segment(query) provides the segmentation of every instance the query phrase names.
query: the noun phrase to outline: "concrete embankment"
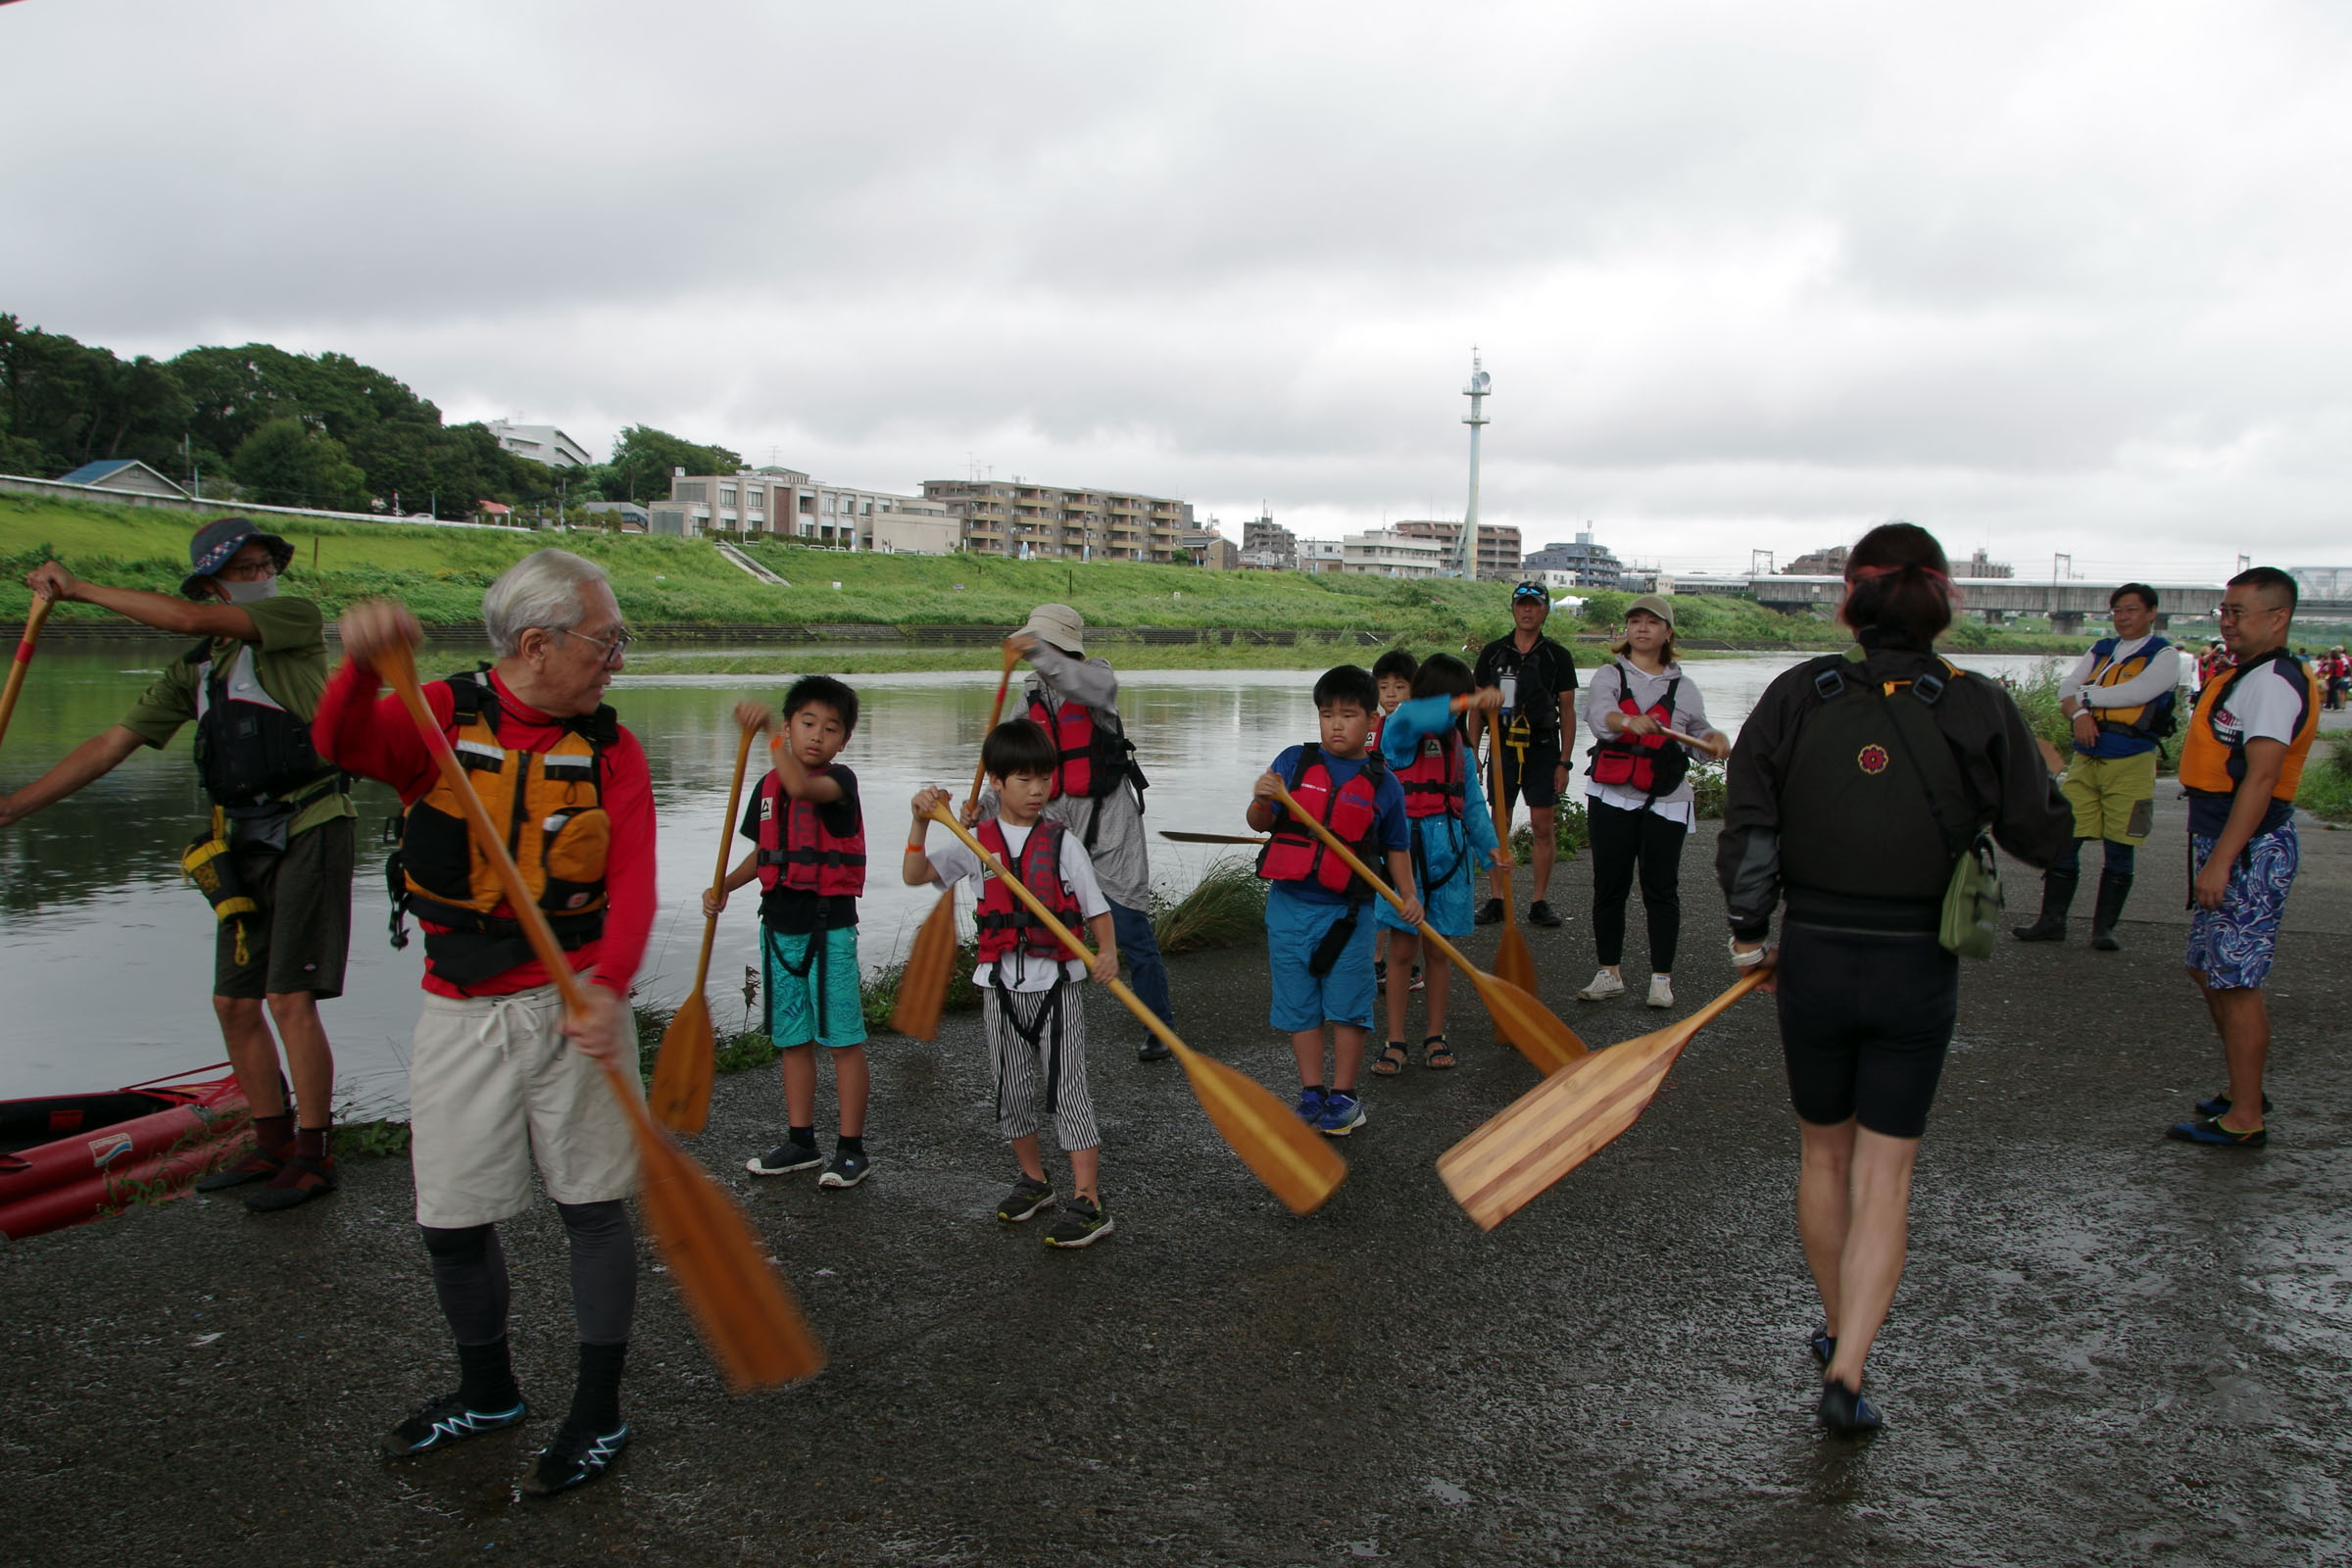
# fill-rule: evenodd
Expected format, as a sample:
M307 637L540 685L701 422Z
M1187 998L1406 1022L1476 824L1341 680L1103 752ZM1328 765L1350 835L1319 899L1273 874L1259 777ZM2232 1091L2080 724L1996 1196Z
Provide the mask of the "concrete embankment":
M512 1481L564 1409L569 1330L560 1230L544 1207L510 1227L518 1366L535 1407L527 1427L407 1466L371 1457L380 1431L454 1375L412 1225L404 1162L355 1163L339 1196L267 1222L227 1200L188 1200L2 1250L0 1560L32 1563L1315 1563L1373 1556L1406 1564L2323 1563L2352 1553L2345 1441L2352 1377L2351 835L2311 829L2272 995L2278 1025L2275 1144L2255 1154L2169 1146L2158 1130L2221 1081L2209 1024L2180 967L2180 819L2168 804L2117 954L2013 945L1966 976L1960 1030L1919 1170L1911 1266L1871 1374L1891 1425L1867 1446L1822 1439L1810 1421L1812 1302L1789 1214L1795 1161L1769 1003L1745 1003L1699 1038L1633 1131L1492 1236L1461 1218L1431 1169L1442 1151L1535 1081L1462 993L1453 1018L1462 1068L1369 1082L1370 1125L1345 1146L1352 1176L1323 1214L1285 1215L1209 1133L1173 1064L1137 1065L1123 1014L1092 998L1090 1051L1117 1234L1074 1256L987 1217L1012 1167L994 1140L975 1018L953 1016L937 1044L875 1043L874 1177L848 1194L729 1174L776 1135L777 1093L765 1073L722 1080L700 1156L742 1194L833 1352L833 1366L807 1388L729 1399L652 1258L626 1395L638 1441L604 1484L546 1505L517 1500ZM1236 952L1176 961L1181 1030L1192 1043L1281 1085L1288 1049L1266 1026L1262 959ZM1532 932L1546 993L1595 1042L1654 1024L1641 1007L1567 1002L1593 960L1582 914L1562 932ZM1686 859L1686 1005L1725 982L1704 832ZM1569 865L1560 902L1581 912L1587 868ZM2033 878L2011 867L2011 904L2029 903Z

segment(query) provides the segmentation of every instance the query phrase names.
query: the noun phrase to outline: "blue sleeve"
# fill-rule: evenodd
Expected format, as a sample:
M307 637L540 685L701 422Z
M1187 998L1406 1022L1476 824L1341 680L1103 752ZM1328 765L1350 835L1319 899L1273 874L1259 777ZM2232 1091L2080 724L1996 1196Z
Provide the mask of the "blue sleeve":
M1383 769L1375 795L1377 827L1384 850L1407 851L1410 846L1409 826L1402 789L1392 772Z
M1465 797L1464 807L1466 830L1471 847L1484 856L1487 866L1497 864L1499 858L1493 818L1475 763L1475 757L1470 757L1471 765L1465 769L1464 785Z
M1450 699L1442 695L1406 701L1385 719L1382 731L1382 752L1391 768L1409 766L1415 760L1420 741L1431 734L1440 732L1452 722Z

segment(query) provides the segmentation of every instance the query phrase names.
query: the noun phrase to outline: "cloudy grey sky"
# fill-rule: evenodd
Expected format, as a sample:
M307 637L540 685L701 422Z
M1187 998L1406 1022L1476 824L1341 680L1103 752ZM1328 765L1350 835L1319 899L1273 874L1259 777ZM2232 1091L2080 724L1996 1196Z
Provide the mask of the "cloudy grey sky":
M2352 564L2352 309L2344 259L2352 234L2352 9L2269 3L1563 4L1005 3L702 4L29 0L0 8L0 310L126 353L253 340L359 355L463 416L553 420L598 449L639 420L853 483L897 489L968 470L1183 495L1237 533L1258 503L1312 535L1463 507L1463 383L1475 342L1494 378L1482 513L1543 542L1588 520L1620 554L1689 567L1744 565L1750 547L1790 555L1900 514L2042 575L2059 550L2092 570L2210 576L2242 551L2286 564Z

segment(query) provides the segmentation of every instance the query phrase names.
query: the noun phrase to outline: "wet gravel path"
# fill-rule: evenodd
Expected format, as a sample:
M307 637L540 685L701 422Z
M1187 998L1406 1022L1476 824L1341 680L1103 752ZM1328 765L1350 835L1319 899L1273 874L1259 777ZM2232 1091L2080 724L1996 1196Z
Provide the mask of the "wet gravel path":
M2123 955L2013 946L1966 976L1959 1038L1919 1170L1912 1263L1871 1374L1891 1425L1867 1445L1824 1439L1810 1421L1812 1301L1789 1217L1795 1160L1769 1006L1746 1004L1701 1037L1634 1131L1491 1237L1458 1215L1431 1168L1442 1150L1534 1082L1464 996L1454 1015L1462 1069L1373 1081L1348 1183L1321 1215L1288 1217L1213 1139L1172 1065L1137 1065L1123 1014L1096 1006L1092 1055L1117 1234L1087 1253L1055 1254L988 1216L1012 1168L990 1135L976 1016L952 1017L938 1044L877 1043L873 1179L849 1194L732 1176L833 1352L832 1368L805 1389L728 1398L652 1263L626 1395L638 1441L604 1484L551 1503L517 1499L513 1482L568 1396L568 1322L559 1227L546 1209L511 1226L518 1370L537 1406L527 1426L416 1464L372 1458L382 1429L455 1378L412 1225L404 1161L355 1163L340 1196L266 1221L225 1200L188 1200L0 1250L0 1563L1092 1563L2314 1564L2351 1560L2352 1141L2352 835L2311 831L2275 987L2277 1143L2250 1155L2167 1146L2157 1130L2221 1080L2204 1011L2178 966L2180 882L2168 822L2150 852ZM1265 1026L1262 959L1231 953L1178 960L1185 1037L1279 1085L1288 1050ZM778 1096L762 1073L723 1080L700 1154L722 1174L773 1140ZM1686 862L1688 1004L1719 980L1704 834ZM1564 1000L1592 969L1585 921L1535 938L1547 996ZM1639 1006L1561 1004L1592 1040L1622 1039L1656 1021ZM1585 870L1569 867L1563 905L1582 905Z

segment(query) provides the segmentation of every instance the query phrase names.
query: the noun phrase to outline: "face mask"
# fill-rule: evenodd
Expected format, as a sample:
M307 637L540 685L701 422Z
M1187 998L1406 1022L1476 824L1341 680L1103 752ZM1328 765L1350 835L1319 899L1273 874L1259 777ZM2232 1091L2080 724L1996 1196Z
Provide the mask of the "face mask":
M275 595L277 583L274 577L246 581L219 579L229 603L242 605L271 598Z

